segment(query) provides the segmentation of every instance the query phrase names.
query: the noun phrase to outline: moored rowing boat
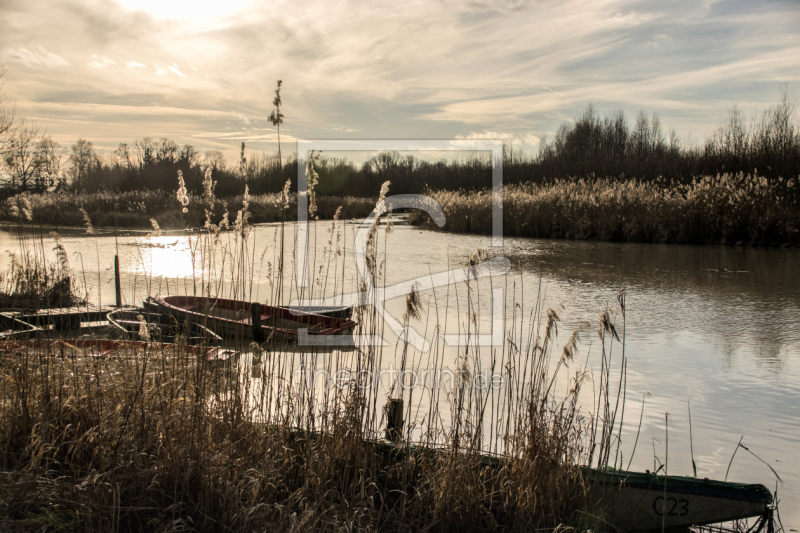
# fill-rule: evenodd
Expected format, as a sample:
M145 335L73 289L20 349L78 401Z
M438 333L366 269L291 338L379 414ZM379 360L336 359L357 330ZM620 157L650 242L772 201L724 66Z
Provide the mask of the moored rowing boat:
M180 319L195 322L210 328L225 338L244 339L252 338L254 330L260 328L263 338L282 342L287 341L296 341L299 335L320 336L340 335L352 332L356 324L353 320L300 312L285 308L258 304L255 317L258 321L255 329L253 323L253 309L250 302L229 299L185 296L158 296L145 301L146 307L164 314L176 316Z
M768 488L759 484L748 484L680 476L668 476L618 470L601 471L585 469L587 480L597 482L594 493L606 511L606 520L623 531L649 531L689 527L695 525L705 525L762 516L769 512L772 496Z
M217 344L222 340L219 335L197 323L179 320L175 317L139 309L119 309L108 313L107 318L109 323L115 331L129 339L148 340L167 343L174 343L181 339L190 345L201 344L211 345Z

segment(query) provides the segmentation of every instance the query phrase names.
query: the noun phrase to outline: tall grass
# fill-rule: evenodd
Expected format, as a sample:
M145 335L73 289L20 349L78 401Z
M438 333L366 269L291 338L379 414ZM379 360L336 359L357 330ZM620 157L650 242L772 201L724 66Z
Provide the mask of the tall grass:
M202 196L192 195L185 215L182 211L184 207L173 193L143 190L144 191L77 193L64 192L18 195L10 198L0 206L0 220L16 221L18 214L14 209L22 196L29 202L31 214L30 223L46 225L79 227L84 224L80 209L86 210L95 226L146 229L151 227L151 219L155 217L162 229L174 229L197 228L203 226L205 214ZM250 210L252 223L278 222L285 218L296 219L297 215L296 195L291 196L288 209L282 209L281 193L250 195ZM366 217L374 205L374 200L367 198L325 196L319 199L318 215L322 219L332 219L338 208L342 207L342 217L349 218ZM243 194L233 197L215 199L215 212L222 213L227 209L233 213L243 206Z
M48 261L42 238L37 239L20 235L20 253L12 256L9 270L0 273L0 309L15 309L36 310L46 308L71 307L82 305L87 301L85 287L81 288L70 267L66 252L58 239L55 249L57 260Z
M545 343L508 357L509 363L531 358L527 370L543 370L543 375L525 377L521 363L506 374L519 387L507 396L506 461L495 466L480 464L480 429L485 420L483 399L463 384L448 392L454 417L447 428L423 419L409 421L447 444L410 453L408 448L383 445L363 418L374 399L356 387L312 392L305 384L287 382L293 369L287 368L279 351L262 354L260 371L242 367L231 376L215 370L202 358L161 347L119 352L109 359L91 358L68 346L3 343L2 355L4 408L1 417L0 523L6 532L51 526L65 531L194 529L199 530L304 529L441 530L554 529L561 524L588 525L591 517L582 516L590 506L578 465L587 462L591 414L580 415L577 405L581 378L563 399L546 388L551 378L545 359L552 354L553 324ZM270 387L283 389L272 411L251 412L253 399Z
M609 179L569 179L540 184L510 185L503 190L503 228L506 235L534 237L665 243L769 245L800 246L800 206L797 199L798 182L795 178L769 180L762 176L742 173L699 177L687 185L661 180L643 182L634 180L622 182ZM491 233L491 192L431 191L430 195L443 207L447 220L444 230L456 232ZM436 226L424 215L416 215L414 221L432 229Z
M7 531L49 528L65 531L132 530L315 530L460 531L556 529L565 524L592 530L603 520L579 467L614 465L621 424L619 389L624 377L625 354L611 359L611 344L617 341L612 315L604 312L599 323L601 373L593 399L580 395L587 373L581 366L564 375L579 345L577 332L560 350L557 344L558 317L538 300L530 310L509 301L502 345L488 350L478 345L474 329L480 321L478 280L467 278L453 304L449 295L430 309L432 347L427 353L418 352L402 337L397 341L405 370L451 370L452 379L439 386L399 387L394 395L406 403L402 443L383 442L384 406L390 394L376 379L366 383L356 377L383 369L392 357L379 345L366 344L346 350L240 342L241 365L217 367L180 345L172 348L154 344L120 351L107 359L96 358L64 343L7 342L0 345L0 367L2 371L0 425L0 528ZM200 278L195 280L196 293L219 297L252 293L254 267L245 211L232 233L220 234L219 213L208 218L207 234L196 237L192 248ZM298 297L314 298L327 293L328 283L339 279L337 251L342 222L311 224L311 235L328 239L322 257L311 256L312 283L305 289L297 288L297 266L281 261ZM379 239L388 237L373 224L367 249L369 270L360 281L376 287L357 310L360 334L382 334L382 318L367 304L378 295L388 269ZM455 353L446 351L439 333L446 332L447 315L455 313L469 342ZM504 386L494 391L477 387L473 378L488 366L502 376ZM347 371L351 379L319 382L297 369ZM422 298L411 294L405 322L418 320ZM478 252L465 268L474 273L486 256ZM582 401L598 405L590 413L580 411ZM571 383L563 390L553 384L566 378ZM480 455L495 453L493 460L481 462ZM216 205L211 194L204 197L208 207ZM231 286L218 282L227 274Z

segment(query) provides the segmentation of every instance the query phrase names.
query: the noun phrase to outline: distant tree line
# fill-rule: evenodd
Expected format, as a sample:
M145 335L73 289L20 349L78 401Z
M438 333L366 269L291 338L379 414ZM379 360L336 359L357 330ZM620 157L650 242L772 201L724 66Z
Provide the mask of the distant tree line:
M553 139L544 138L536 156L503 150L504 183L544 183L555 179L584 178L636 179L644 182L661 178L689 184L695 177L723 173L757 173L768 178L800 176L800 128L794 104L784 89L779 103L748 121L739 107L730 107L726 121L700 145L680 139L672 128L665 134L658 116L640 112L632 125L620 110L601 116L591 104L573 121L562 123ZM170 139L147 137L119 145L113 154L97 154L91 142L81 138L67 150L48 135L40 135L36 124L16 120L0 98L0 200L19 193L64 190L79 192L146 190L172 192L177 188L177 171L182 172L188 192L201 195L203 174L209 167L217 184L215 193L221 198L241 195L246 184L251 194L280 192L288 179L295 191L298 167L306 161L247 152L243 142L238 164L228 164L222 152L213 149L200 154L191 144L180 146ZM491 186L491 162L479 153L448 161L433 161L395 152L381 152L359 165L346 159L324 156L318 162L319 194L354 196L377 196L382 183L389 180L393 194L418 193L428 190L485 190ZM275 100L277 126L282 122L279 82Z
M726 120L699 145L680 139L673 128L665 135L658 115L648 116L641 110L632 126L620 110L601 117L591 105L573 121L562 124L553 139L543 139L537 157L515 159L504 167L506 182L516 183L533 182L540 183L551 178L586 177L633 178L643 181L651 181L659 177L685 183L691 182L695 177L725 173L755 173L770 178L790 178L800 176L800 125L793 102L785 89L777 104L748 120L737 105L729 108Z

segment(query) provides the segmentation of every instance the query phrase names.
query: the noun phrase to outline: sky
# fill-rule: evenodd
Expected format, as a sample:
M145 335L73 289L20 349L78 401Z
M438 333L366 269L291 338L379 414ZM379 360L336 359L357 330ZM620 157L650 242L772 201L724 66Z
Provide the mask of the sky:
M296 139L503 139L516 149L535 153L543 136L552 136L562 122L573 119L591 103L601 114L621 109L632 122L639 110L658 114L664 127L672 127L687 142L698 142L722 123L730 106L736 105L749 116L776 103L785 87L792 96L800 89L800 2L567 0L557 1L493 0L356 1L352 0L181 2L166 0L49 0L0 0L0 63L5 69L3 93L14 111L66 146L83 137L104 153L142 137L169 138L200 150L221 150L234 162L244 141L249 152L277 151L277 131L268 120L277 79L283 80L284 123L281 132L283 154L294 152Z

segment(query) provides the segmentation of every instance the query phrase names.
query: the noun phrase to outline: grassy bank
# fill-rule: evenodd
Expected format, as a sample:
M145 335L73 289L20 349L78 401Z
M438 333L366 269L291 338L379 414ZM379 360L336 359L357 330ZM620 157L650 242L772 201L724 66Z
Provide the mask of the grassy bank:
M9 270L0 273L0 309L39 309L77 306L86 304L86 288L81 289L74 274L70 268L68 257L63 245L58 240L55 249L57 260L53 262L47 260L45 251L41 240L19 236L20 252L12 256Z
M451 445L438 454L409 454L367 443L362 417L366 399L353 388L337 394L331 411L315 422L327 430L318 435L293 429L298 423L307 428L312 419L301 416L306 399L300 391L287 388L280 408L264 423L253 423L246 408L248 393L257 389L259 380L229 375L184 352L152 347L148 350L120 351L107 360L80 356L80 351L56 346L37 348L6 342L1 344L0 367L3 371L0 458L0 527L5 531L222 531L267 530L461 531L554 529L561 523L587 523L578 512L586 508L583 484L576 466L582 451L583 428L568 397L565 412L555 403L527 403L516 432L515 462L505 467L486 467L477 462L474 430L467 423L477 407L463 405L462 436L450 432ZM266 356L264 365L280 365L277 353Z
M663 181L647 182L600 179L581 179L559 180L542 184L512 185L505 187L503 198L503 228L506 235L527 237L662 243L722 244L800 246L800 209L795 192L797 180L771 180L752 174L722 175L699 177L689 184L676 184ZM440 191L428 192L442 207L446 216L445 231L487 234L491 232L491 192ZM426 215L416 215L413 221L433 229L437 228Z
M443 331L448 312L456 314L467 335L467 345L447 350L441 334L430 334L431 350L419 351L405 338L384 352L383 343L365 343L346 349L238 343L242 355L237 365L216 366L182 345L127 348L106 358L90 357L66 343L5 341L0 346L0 530L117 531L344 531L556 531L566 523L584 531L602 524L604 509L579 472L582 465L601 468L619 463L626 359L615 330L613 312L603 311L591 353L601 360L590 391L580 395L589 373L581 365L566 366L580 347L578 330L561 347L557 343L558 316L537 300L531 309L508 302L502 347L481 348L470 324L481 324L477 279L487 253L478 250L463 268L470 275L458 287L466 297L424 306L415 286L406 297L405 328L428 312L432 332ZM252 262L246 212L236 215L244 223L221 240L212 232L198 236L193 252L199 271L212 273L193 283L198 293L217 298L249 293L258 266ZM361 286L373 286L355 312L358 335L379 335L384 329L383 316L370 303L386 279L386 243L381 243L376 221L370 229ZM283 256L293 257L295 235L286 235L272 279L280 279L269 302L287 301L282 287L297 285L297 274ZM405 403L397 446L384 444L388 399ZM336 252L344 222L331 223L330 240L319 261L336 272L342 259ZM312 268L316 275L307 298L325 294L326 272ZM443 381L406 384L405 371L421 375L449 375ZM215 279L225 268L238 273L227 293ZM506 462L492 465L480 462L480 454L502 451ZM488 368L497 374L499 389L475 378ZM391 365L401 371L382 384L381 372ZM308 368L323 372L323 381L305 375ZM624 296L619 295L620 315L624 321Z
M186 213L182 213L182 206L174 194L157 191L137 191L114 193L108 191L93 193L71 193L65 192L16 195L0 206L0 220L16 222L21 219L26 223L57 226L83 226L84 220L81 209L86 210L94 226L144 229L151 228L151 219L155 218L162 229L183 229L189 227L203 227L206 206L202 197L191 195ZM254 223L275 222L297 219L297 195L290 195L287 208L283 210L281 194L262 194L249 196L250 221ZM332 219L338 208L342 207L341 218L351 218L366 217L374 207L375 199L337 196L318 197L318 215L320 219ZM215 199L214 211L220 219L227 209L232 223L236 213L243 205L243 195L223 199Z
M561 349L556 346L557 316L550 311L538 321L537 334L519 329L522 314L508 318L507 345L491 356L490 367L500 369L505 387L494 396L473 385L482 363L476 345L460 355L455 377L440 389L398 389L408 408L402 429L405 439L418 434L418 451L410 454L404 440L398 446L383 444L382 413L388 392L353 380L313 384L298 378L295 366L364 373L381 367L381 352L368 346L349 353L317 351L297 353L290 347L245 347L238 366L214 366L182 345L123 348L106 358L92 357L66 343L0 341L0 453L0 528L4 531L356 531L556 531L566 523L581 530L594 529L603 519L603 506L589 496L589 483L581 475L579 465L615 463L617 384L602 370L596 400L607 404L606 411L585 413L579 409L580 390L587 374L578 368L565 395L554 394L553 383L577 349L577 333ZM599 321L605 370L609 368L614 329L607 313ZM506 462L493 465L480 463L488 442L502 442ZM374 331L377 316L359 312L360 333ZM409 354L409 369L427 368L422 355L399 343ZM439 344L428 355L428 365L445 370Z

